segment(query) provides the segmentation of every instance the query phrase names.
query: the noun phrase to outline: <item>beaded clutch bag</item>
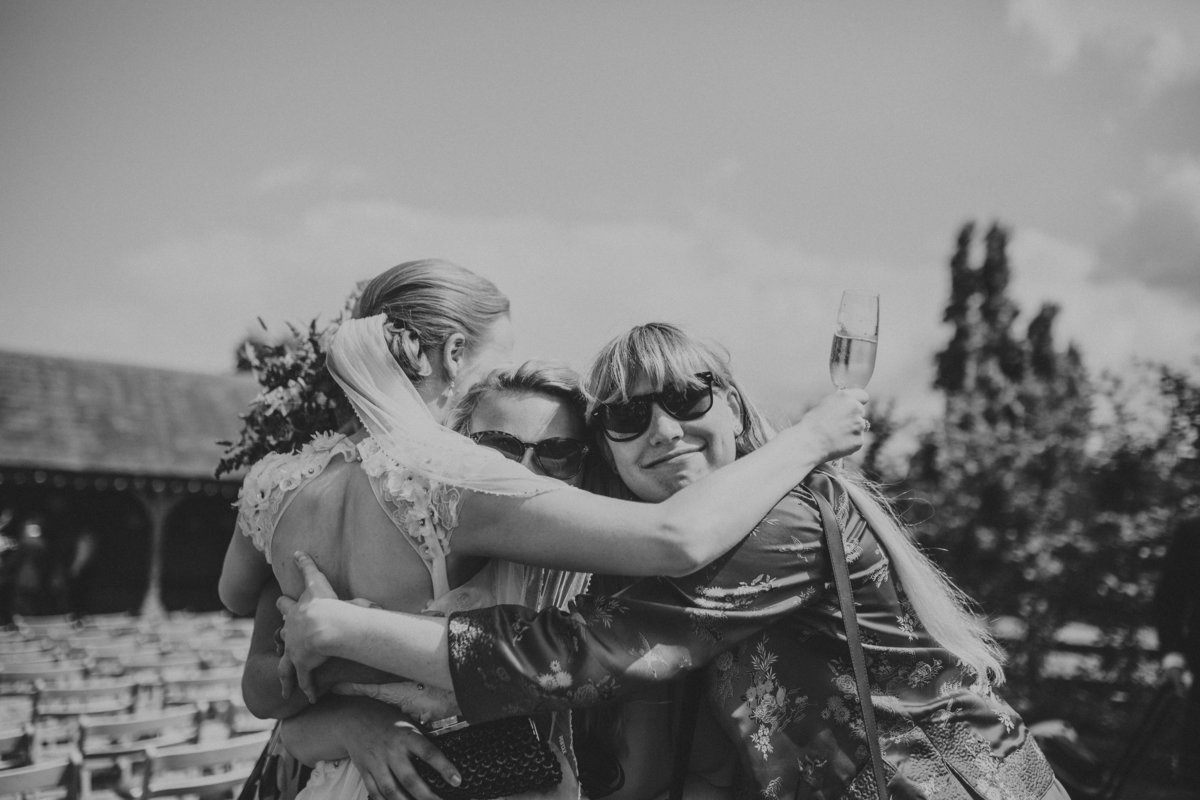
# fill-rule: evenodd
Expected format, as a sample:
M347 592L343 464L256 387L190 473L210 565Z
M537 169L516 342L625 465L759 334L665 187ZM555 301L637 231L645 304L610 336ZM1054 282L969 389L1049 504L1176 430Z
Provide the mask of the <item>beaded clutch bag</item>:
M486 800L531 791L545 790L562 782L563 775L560 763L547 740L541 738L531 717L511 717L471 726L454 718L435 722L426 732L450 762L457 767L463 780L461 786L455 787L447 783L426 762L415 760L414 767L433 792L445 800Z

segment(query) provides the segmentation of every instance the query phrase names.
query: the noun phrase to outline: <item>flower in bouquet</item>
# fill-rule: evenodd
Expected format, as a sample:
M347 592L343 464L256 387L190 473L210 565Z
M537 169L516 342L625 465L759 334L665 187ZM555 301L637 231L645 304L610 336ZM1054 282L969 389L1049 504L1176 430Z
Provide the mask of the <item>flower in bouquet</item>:
M261 389L241 416L242 424L238 442L224 441L217 443L225 448L215 473L218 477L251 465L269 453L294 451L320 433L338 430L354 419L350 406L326 367L326 356L331 339L343 320L351 316L361 290L361 284L348 298L340 314L326 325L315 319L302 328L288 322L288 336L274 343L248 340L238 354L239 365L253 373ZM267 326L259 319L264 331Z

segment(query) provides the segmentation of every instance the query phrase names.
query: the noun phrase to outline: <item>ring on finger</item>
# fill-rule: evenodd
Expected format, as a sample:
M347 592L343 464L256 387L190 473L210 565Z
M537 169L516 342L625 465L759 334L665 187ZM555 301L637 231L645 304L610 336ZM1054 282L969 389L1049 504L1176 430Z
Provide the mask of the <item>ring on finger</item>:
M863 419L863 431L865 432L871 430L871 422L867 419Z

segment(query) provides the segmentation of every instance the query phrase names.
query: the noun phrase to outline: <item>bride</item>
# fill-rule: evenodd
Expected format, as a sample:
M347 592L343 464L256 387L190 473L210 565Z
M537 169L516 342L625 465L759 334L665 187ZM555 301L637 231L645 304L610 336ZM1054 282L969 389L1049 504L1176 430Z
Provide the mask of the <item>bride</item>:
M384 273L366 286L354 318L340 327L329 350L329 370L350 399L368 434L359 441L333 436L319 437L296 454L267 457L252 469L242 490L238 535L232 540L221 582L222 597L231 608L253 608L263 583L272 573L286 596L300 596L304 580L289 554L303 549L318 559L339 595L365 598L391 610L419 611L477 572L482 559L502 558L530 565L588 572L684 576L728 549L816 465L860 446L864 392L838 392L764 447L660 504L634 503L593 495L539 475L438 425L460 392L512 347L507 300L484 279L445 262L409 262ZM388 759L382 769L377 758L363 774L365 794L392 797L397 783L417 797L431 796L403 759ZM345 776L313 785L321 793L354 783ZM302 688L314 699L318 688L307 681ZM435 760L451 783L454 770ZM347 752L352 762L365 764L366 758Z

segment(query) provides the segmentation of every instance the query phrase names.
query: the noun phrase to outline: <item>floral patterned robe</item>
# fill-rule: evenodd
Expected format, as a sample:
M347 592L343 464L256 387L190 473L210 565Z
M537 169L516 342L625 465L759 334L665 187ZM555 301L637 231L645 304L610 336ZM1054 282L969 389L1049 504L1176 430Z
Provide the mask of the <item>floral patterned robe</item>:
M683 579L642 579L616 595L579 596L569 613L552 609L539 614L514 605L453 614L448 631L456 698L468 720L480 721L534 711L585 706L623 696L697 668L706 668L707 696L729 740L736 743L745 776L760 798L874 798L874 783L853 673L817 508L810 491L824 492L841 522L892 798L1026 799L1067 797L1016 711L990 692L974 688L972 678L925 633L891 572L885 552L843 491L818 473L780 502L737 547L709 566Z

